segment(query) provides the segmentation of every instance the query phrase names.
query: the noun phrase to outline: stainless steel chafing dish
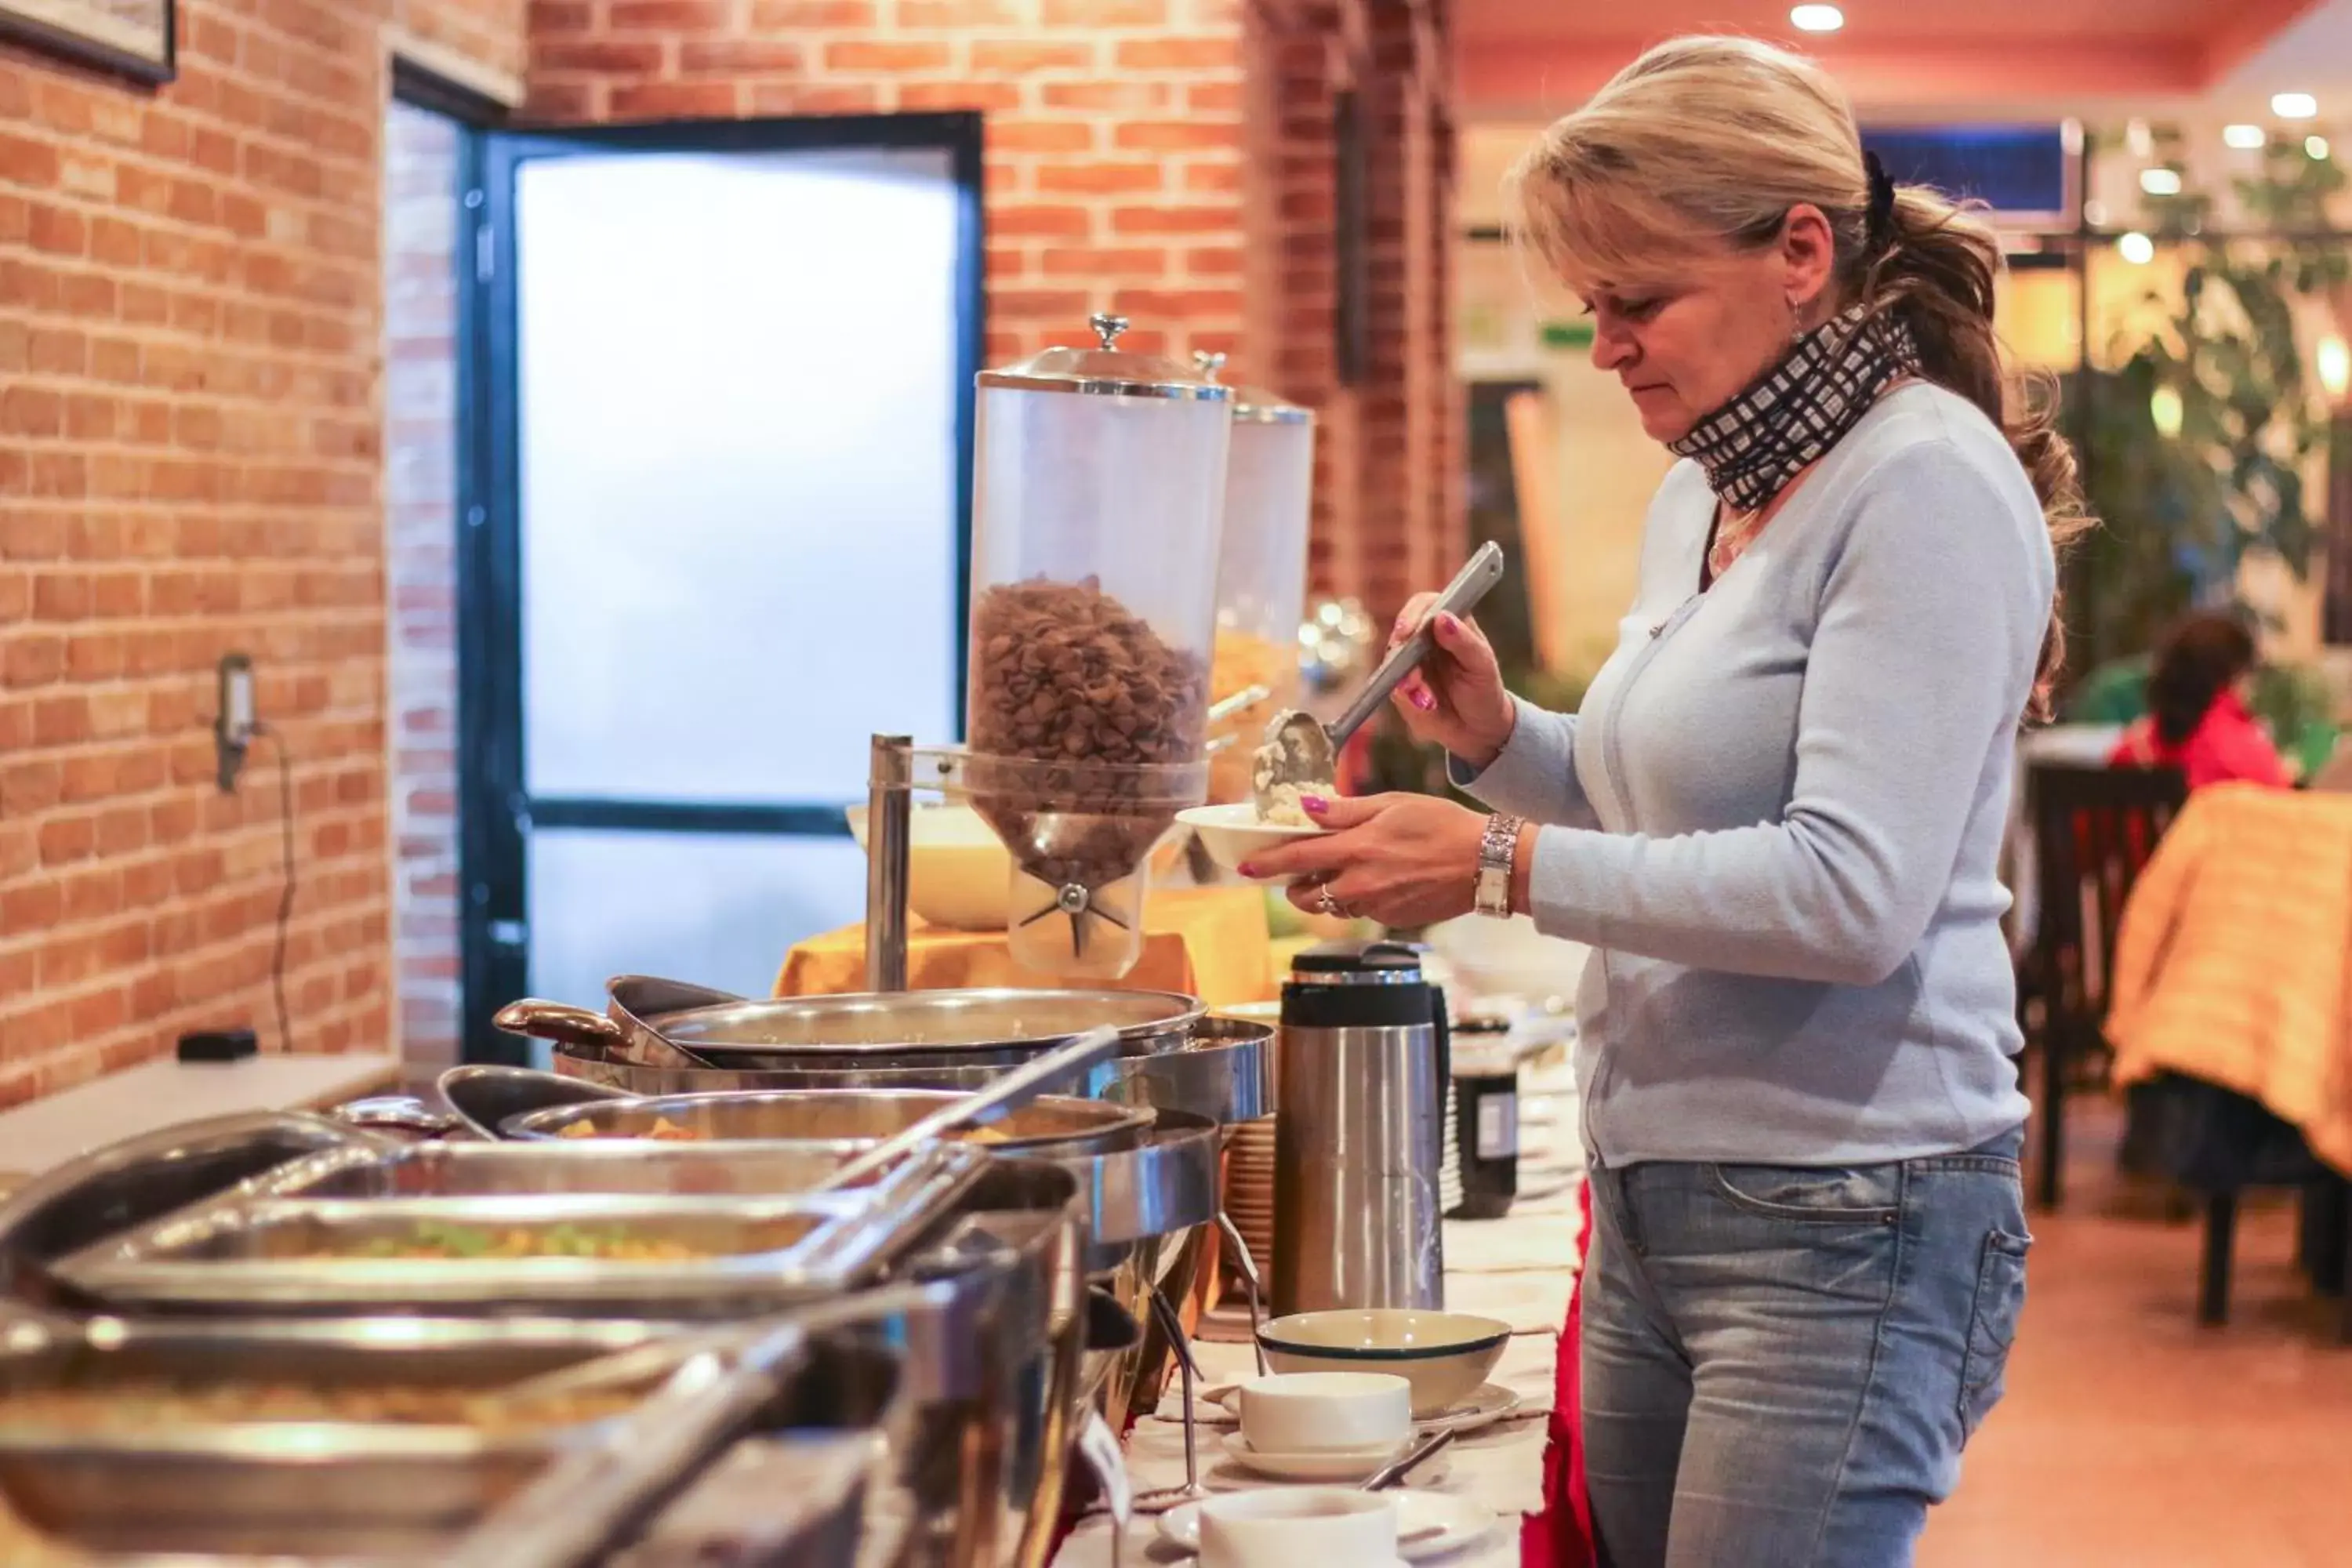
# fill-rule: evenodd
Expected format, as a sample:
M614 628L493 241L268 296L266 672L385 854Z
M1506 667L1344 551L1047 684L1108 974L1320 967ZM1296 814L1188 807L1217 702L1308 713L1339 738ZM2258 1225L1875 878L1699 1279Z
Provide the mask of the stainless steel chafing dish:
M698 1477L711 1454L767 1415L808 1426L796 1450L769 1458L767 1482L785 1502L760 1523L807 1547L792 1560L849 1568L873 1456L885 1432L903 1421L894 1356L866 1346L866 1362L885 1357L884 1398L845 1412L810 1352L811 1334L790 1323L754 1324L653 1377L630 1409L592 1427L488 1434L461 1426L265 1420L173 1421L156 1389L205 1390L200 1415L235 1390L298 1385L311 1398L399 1386L490 1395L517 1378L605 1353L643 1331L616 1325L360 1319L333 1323L252 1327L125 1324L105 1319L72 1331L15 1326L0 1360L0 1560L15 1563L300 1563L442 1564L448 1568L568 1568L603 1561L636 1537L656 1560L676 1560L667 1503ZM61 1424L75 1410L100 1415L124 1399L133 1419ZM848 1428L827 1434L824 1406Z
M1181 995L1136 991L978 989L751 1000L652 977L623 976L610 982L607 1014L533 999L512 1003L497 1016L499 1028L642 1065L674 1067L695 1058L719 1068L882 1070L927 1066L1016 1066L1089 1029L1109 1025L1121 1032L1123 1052L1145 1052L1176 1047L1202 1012L1200 1003Z
M924 1226L937 1204L891 1211L853 1193L751 1200L568 1193L493 1197L339 1199L233 1195L87 1247L52 1266L51 1272L75 1289L117 1307L161 1310L241 1309L272 1312L429 1307L461 1310L535 1310L696 1316L734 1315L834 1294L872 1274L908 1233Z
M948 1210L888 1256L888 1279L788 1310L818 1342L810 1373L845 1437L873 1415L841 1407L860 1355L903 1364L910 1416L889 1426L887 1459L859 1510L862 1568L1034 1568L1043 1563L1063 1488L1081 1359L1088 1345L1125 1342L1134 1327L1090 1342L1080 1260L1079 1182L1060 1166L949 1146L932 1153L956 1178ZM388 1144L317 1117L229 1118L129 1141L51 1172L0 1208L0 1251L21 1287L47 1276L60 1256L100 1247L110 1235L201 1218L207 1211L330 1195L345 1209L367 1209L443 1196L636 1192L697 1177L798 1192L830 1171L840 1152L828 1146ZM248 1335L280 1345L354 1330L372 1342L408 1343L423 1333L498 1342L517 1321L475 1317L388 1320L252 1315L131 1321L132 1334ZM669 1299L573 1310L535 1328L605 1347L664 1338L697 1324L695 1302ZM757 1454L736 1453L709 1481L817 1506L805 1470L764 1468ZM838 1511L787 1521L779 1503L761 1521L839 1545ZM806 1414L796 1410L772 1422L795 1427L772 1460L804 1458ZM773 1560L815 1568L845 1561L822 1544ZM5 1331L23 1335L68 1326L63 1319L17 1316ZM690 1494L653 1533L690 1552L672 1513L692 1513ZM617 1562L677 1562L652 1546ZM468 1561L436 1551L425 1558L440 1565ZM502 1568L537 1560L520 1555L493 1560ZM537 1369L530 1356L517 1357L518 1374Z
M686 1142L813 1143L848 1152L901 1131L961 1097L956 1092L919 1089L754 1092L603 1100L548 1108L510 1118L499 1130L504 1137L525 1141L620 1139ZM1048 1096L1005 1113L961 1141L1005 1155L1059 1157L1097 1154L1132 1147L1152 1125L1150 1109Z
M1054 1088L1071 1096L1185 1110L1229 1123L1253 1120L1270 1112L1276 1031L1265 1025L1205 1016L1189 1026L1180 1038L1132 1050ZM1004 1071L1004 1066L940 1061L886 1068L848 1061L831 1066L695 1068L649 1065L592 1041L557 1040L551 1054L554 1072L598 1089L649 1097L707 1093L852 1089L977 1089Z

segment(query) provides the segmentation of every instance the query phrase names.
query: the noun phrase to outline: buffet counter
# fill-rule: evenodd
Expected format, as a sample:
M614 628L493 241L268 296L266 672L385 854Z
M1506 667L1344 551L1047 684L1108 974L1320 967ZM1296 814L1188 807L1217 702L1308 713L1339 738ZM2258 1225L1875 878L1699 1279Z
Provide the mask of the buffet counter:
M1495 1317L1510 1324L1516 1335L1490 1380L1516 1393L1521 1403L1507 1419L1461 1436L1405 1486L1475 1500L1498 1516L1493 1530L1433 1559L1448 1568L1515 1568L1520 1560L1520 1520L1542 1508L1543 1457L1552 1400L1558 1337L1574 1284L1577 1252L1577 1189L1582 1178L1571 1070L1566 1063L1521 1072L1521 1194L1505 1218L1490 1221L1448 1220L1444 1226L1445 1303L1448 1310ZM1156 1412L1134 1424L1124 1443L1131 1480L1138 1495L1184 1483L1181 1382L1172 1382ZM1204 1405L1196 1442L1201 1479L1213 1494L1284 1484L1250 1475L1219 1456L1218 1438L1234 1428ZM1055 1568L1113 1568L1112 1524L1099 1510L1077 1524L1055 1558ZM1204 1334L1193 1346L1210 1386L1251 1376L1252 1355L1245 1342L1214 1342ZM1159 1534L1159 1519L1137 1517L1119 1561L1166 1563L1179 1559Z
M401 1058L388 1053L331 1055L265 1054L232 1062L184 1062L172 1058L150 1061L0 1113L0 1193L14 1189L36 1175L99 1147L184 1121L245 1111L322 1109L395 1087L403 1077Z

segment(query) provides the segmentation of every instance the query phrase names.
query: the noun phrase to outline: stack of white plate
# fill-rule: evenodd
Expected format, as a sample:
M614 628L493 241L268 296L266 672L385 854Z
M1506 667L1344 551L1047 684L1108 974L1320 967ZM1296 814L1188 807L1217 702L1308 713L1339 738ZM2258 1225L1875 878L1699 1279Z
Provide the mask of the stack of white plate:
M1231 1126L1227 1146L1224 1199L1225 1211L1238 1229L1260 1271L1262 1283L1270 1288L1275 1251L1275 1205L1276 1118L1268 1116ZM1240 1289L1240 1275L1230 1266L1226 1271L1236 1293Z

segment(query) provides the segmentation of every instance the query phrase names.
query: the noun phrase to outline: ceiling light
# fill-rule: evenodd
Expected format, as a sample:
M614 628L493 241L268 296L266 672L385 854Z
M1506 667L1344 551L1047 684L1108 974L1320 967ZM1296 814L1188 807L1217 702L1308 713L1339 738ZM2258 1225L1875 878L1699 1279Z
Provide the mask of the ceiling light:
M2340 336L2330 335L2321 339L2316 345L2315 355L2318 378L2328 395L2340 400L2352 384L2352 347Z
M2126 261L2134 265L2146 265L2152 260L2155 253L2153 242L2147 234L2136 231L2124 234L2118 240L2118 252Z
M2307 156L2314 161L2326 161L2330 154L2330 145L2326 136L2313 135L2306 138L2305 147Z
M2108 222L2108 212L2104 203L2093 199L2085 202L2083 210L2083 216L2085 222L2094 227L2102 227Z
M2158 386L2150 395L2150 411L2152 422L2158 433L2167 438L2177 437L2182 427L2185 413L2184 403L2180 393L2171 386Z
M2126 124L2126 140L2127 149L2134 157L2146 158L2153 153L2153 132L2147 121L2142 119L2133 119Z
M1790 13L1790 20L1792 26L1803 32L1821 34L1833 33L1843 28L1846 18L1838 5L1826 4L1804 4L1794 6Z
M2280 92L2271 99L2271 107L2274 115L2285 120L2304 120L2313 118L2317 112L2316 100L2312 94L2305 92Z
M2151 167L2141 171L2139 181L2142 190L2148 195L2162 197L2178 196L2182 189L2182 176L2177 170L2162 167Z
M2223 139L2227 146L2239 150L2261 150L2267 144L2267 135L2263 127L2253 124L2239 123L2224 127Z

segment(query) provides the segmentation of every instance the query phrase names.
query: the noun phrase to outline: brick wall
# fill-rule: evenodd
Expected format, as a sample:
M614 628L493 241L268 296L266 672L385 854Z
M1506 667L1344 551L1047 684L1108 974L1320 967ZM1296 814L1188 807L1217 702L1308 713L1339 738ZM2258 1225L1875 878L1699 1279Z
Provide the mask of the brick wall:
M455 1063L462 1034L458 890L455 512L457 246L459 137L456 125L436 115L396 103L388 121L384 166L386 516L392 835L394 847L393 930L400 1038L412 1074Z
M1463 493L1460 384L1453 368L1454 137L1444 6L1397 0L1305 0L1253 15L1250 52L1267 103L1253 122L1251 170L1269 188L1249 209L1252 251L1276 258L1263 286L1274 296L1265 314L1252 313L1278 387L1319 410L1312 578L1316 591L1360 596L1383 618L1413 592L1440 585L1462 557L1467 535ZM1370 364L1357 384L1342 384L1333 328L1341 267L1335 237L1336 99L1351 89L1358 97L1368 168Z
M382 28L395 20L456 49L520 60L510 0L180 0L180 79L150 93L25 52L0 49L0 1104L162 1054L189 1027L247 1022L278 1046L269 977L281 880L277 756L264 739L236 795L215 790L209 733L215 660L236 647L257 660L260 710L289 759L299 874L285 979L297 1048L328 1050L389 1044L381 346L381 159L386 75Z
M988 113L986 178L991 362L1002 362L1082 336L1090 311L1114 308L1137 322L1123 345L1187 355L1196 348L1235 351L1242 323L1242 11L1237 0L535 0L531 15L529 112L556 121L973 109Z

